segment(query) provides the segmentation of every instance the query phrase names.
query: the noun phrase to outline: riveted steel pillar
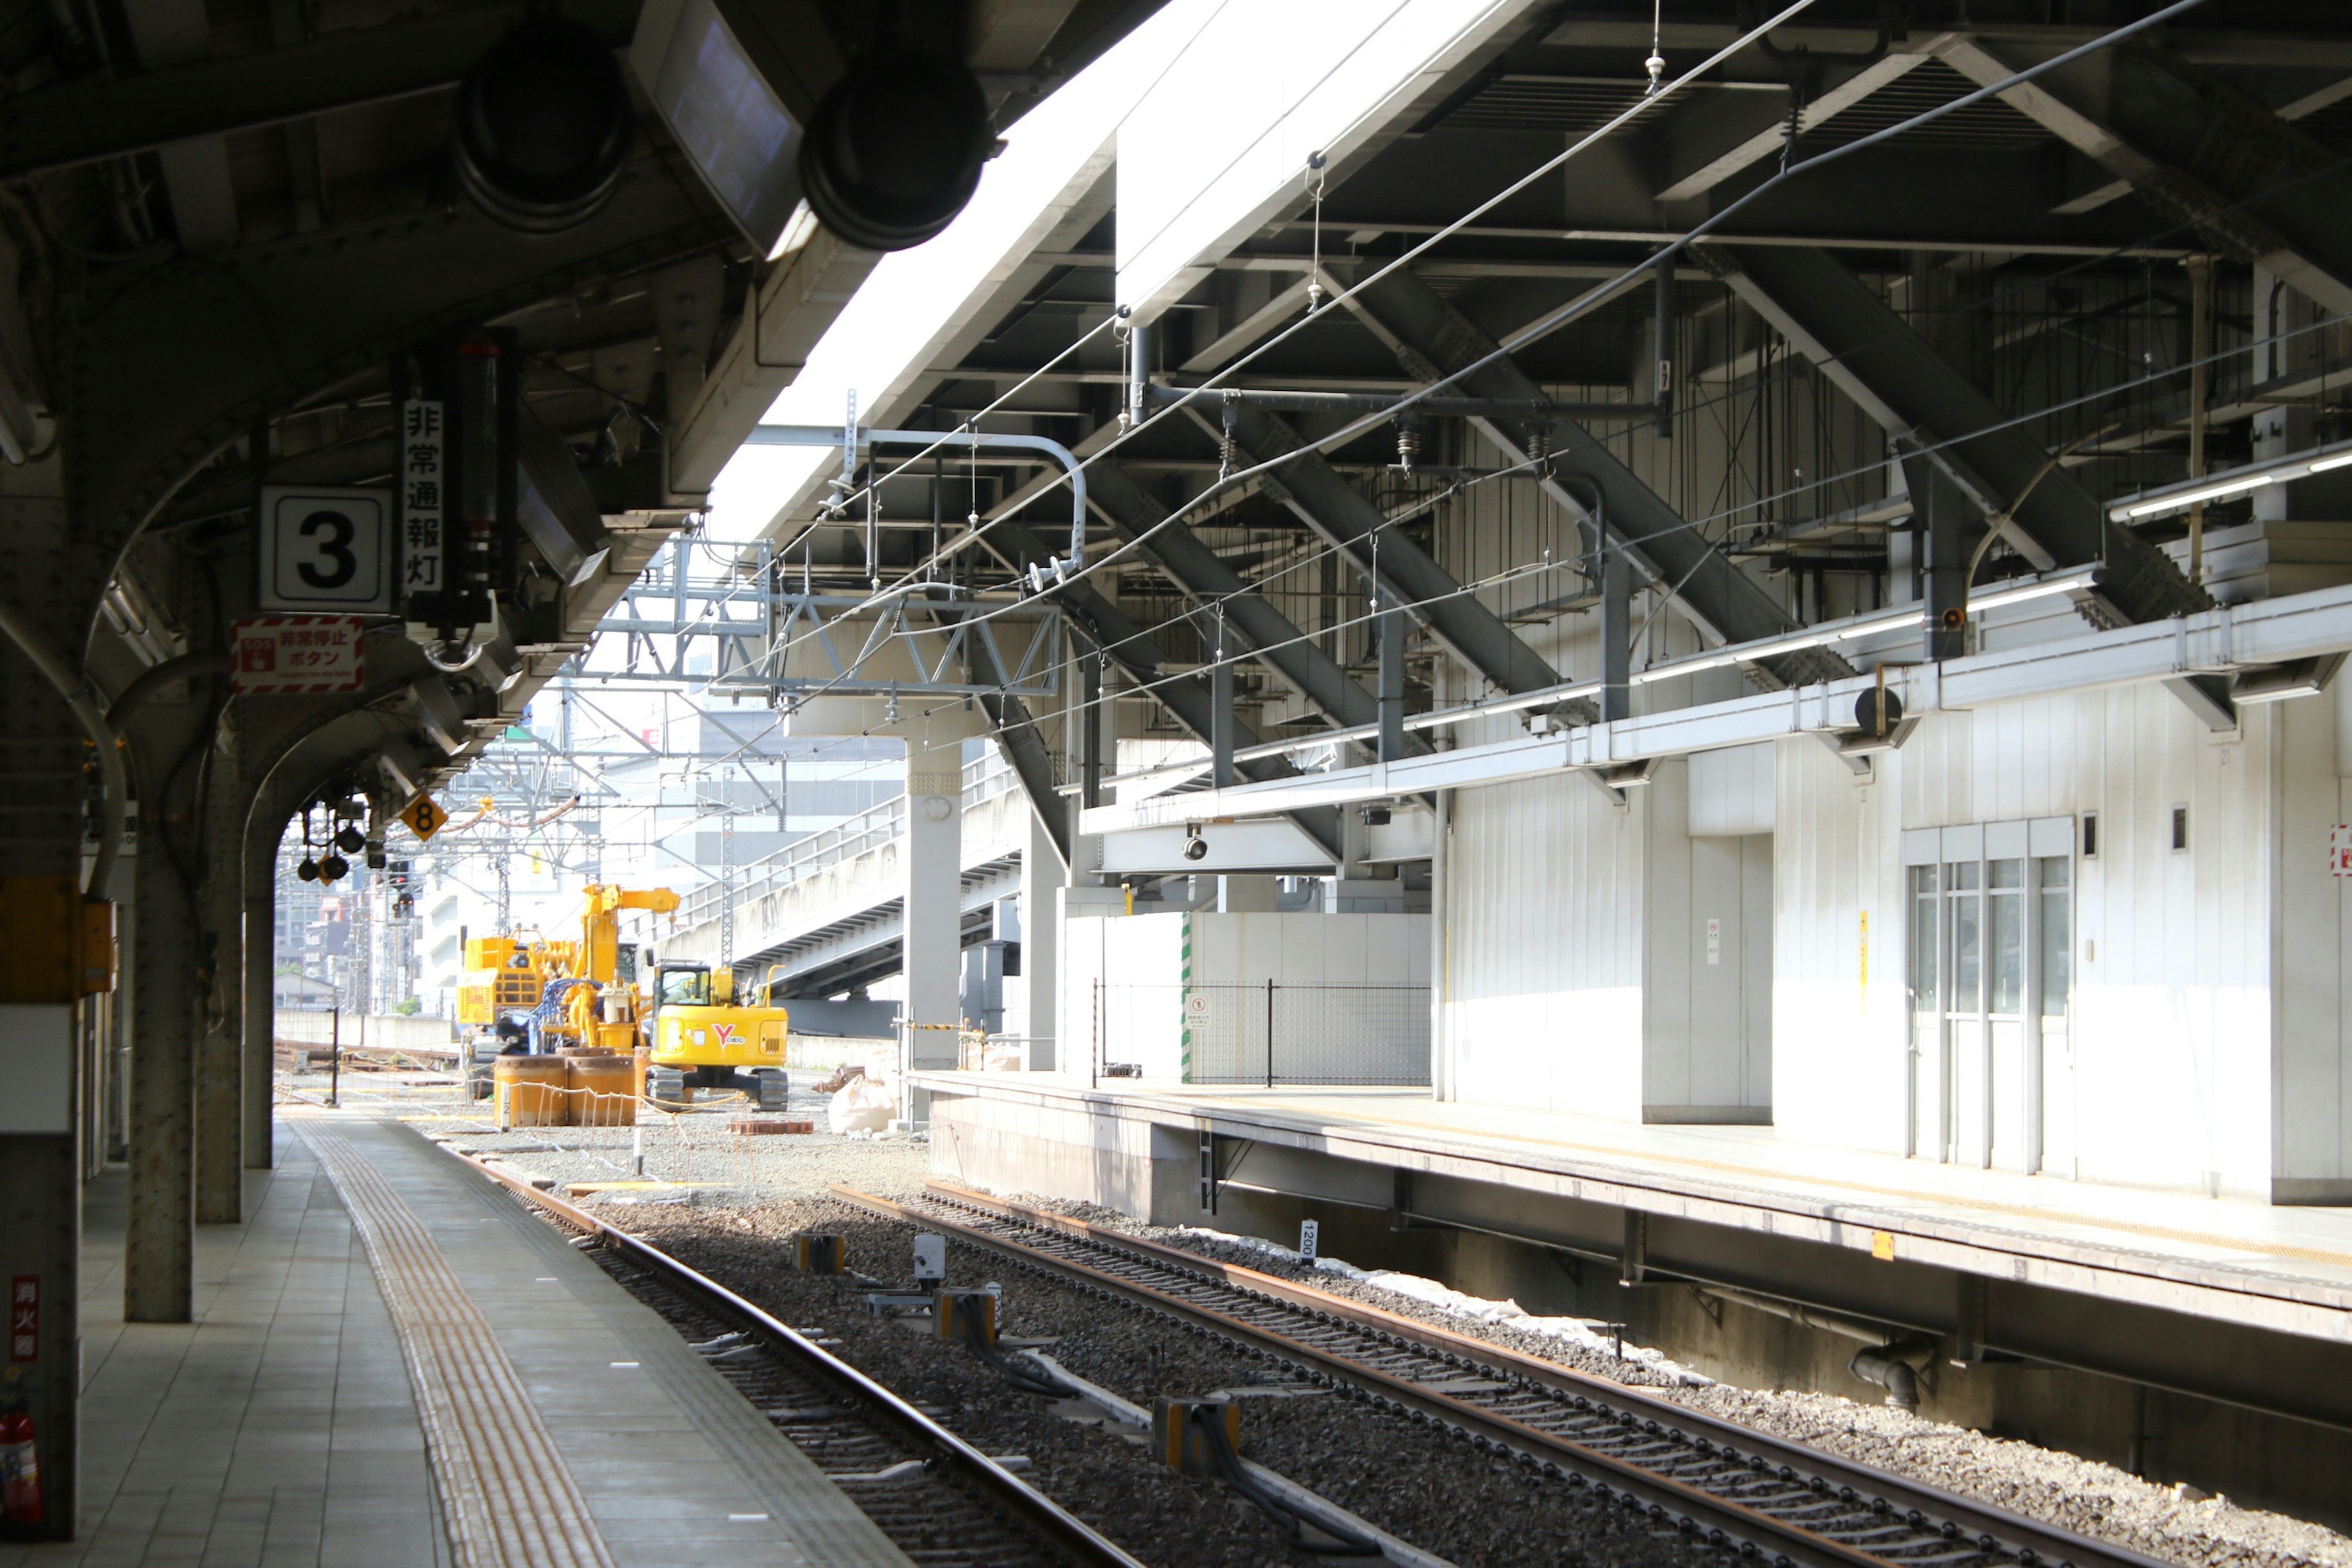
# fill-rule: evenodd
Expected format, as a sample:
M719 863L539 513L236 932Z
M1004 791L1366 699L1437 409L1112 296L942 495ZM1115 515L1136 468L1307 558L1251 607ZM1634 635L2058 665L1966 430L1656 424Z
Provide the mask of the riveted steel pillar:
M276 862L281 823L268 796L255 804L246 826L240 955L244 997L240 1019L243 1062L241 1081L243 1164L246 1169L268 1169L274 1165L273 1100Z
M0 639L0 731L9 742L0 759L6 808L0 811L0 1282L15 1309L32 1315L24 1344L8 1336L16 1385L36 1424L47 1536L70 1539L75 1520L78 1392L82 1095L87 1091L79 1066L82 1007L63 923L74 920L82 868L82 808L87 746L81 728L52 686L14 646ZM0 590L16 612L56 643L62 640L64 506L55 499L0 497L0 554L12 567Z
M244 1040L240 1019L246 989L241 910L245 890L245 831L250 793L237 778L235 731L222 725L197 743L211 746L210 784L204 805L203 880L197 901L202 919L196 940L198 1011L194 1046L194 1217L198 1224L233 1224L242 1220L242 1172L245 1166Z
M139 985L132 1026L130 1170L124 1260L124 1316L127 1321L183 1322L191 1320L194 1204L194 1084L195 910L174 858L152 837L152 827L137 858L134 884L137 911L131 960Z

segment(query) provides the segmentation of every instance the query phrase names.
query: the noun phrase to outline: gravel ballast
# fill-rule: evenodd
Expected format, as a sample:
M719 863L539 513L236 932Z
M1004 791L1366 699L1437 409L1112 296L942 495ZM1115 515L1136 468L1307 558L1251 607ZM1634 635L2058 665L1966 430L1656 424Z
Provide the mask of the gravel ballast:
M2352 1568L2352 1539L2322 1526L2139 1479L2105 1463L1824 1393L1743 1389L1700 1378L1663 1357L1627 1345L1628 1360L1618 1361L1595 1335L1586 1343L1454 1310L1328 1265L1304 1265L1296 1253L1275 1244L1189 1227L1156 1226L1097 1205L1018 1194L1014 1201L1302 1283L1593 1375L1632 1385L1710 1415L2158 1558L2197 1568Z
M824 1200L791 1200L754 1209L646 1209L631 1226L649 1241L797 1326L821 1326L843 1342L836 1352L905 1395L932 1404L959 1433L992 1453L1026 1453L1042 1489L1148 1562L1171 1568L1320 1561L1289 1547L1276 1525L1219 1482L1181 1477L1154 1463L1139 1443L1050 1414L1044 1399L1012 1393L970 1352L918 1329L870 1317L856 1285L799 1274L788 1266L790 1237L807 1228L844 1234L852 1266L896 1286L908 1283L913 1227ZM1322 1392L1244 1394L1243 1452L1401 1537L1467 1568L1547 1568L1569 1561L1602 1568L1668 1568L1691 1562L1675 1536L1655 1536L1612 1510L1588 1510L1570 1489L1355 1400ZM950 1280L1003 1285L1001 1334L1052 1341L1043 1349L1072 1372L1148 1408L1156 1394L1293 1387L1289 1368L1247 1356L1138 1311L1113 1307L1065 1283L1010 1265L1002 1256L950 1244Z
M1706 1413L2192 1568L2352 1568L2352 1540L2324 1527L2133 1477L2113 1466L1830 1394L1746 1389L1711 1382L1636 1345L1620 1361L1609 1342L1564 1321L1453 1309L1369 1277L1300 1263L1289 1250L1255 1238L1145 1224L1112 1209L1026 1194L1007 1194L1069 1216L1283 1277L1675 1401ZM786 1268L783 1243L803 1227L852 1231L853 1264L880 1277L904 1279L905 1228L822 1197L837 1182L898 1199L919 1194L930 1151L908 1137L849 1138L826 1132L741 1139L722 1131L732 1104L649 1121L647 1173L685 1185L604 1192L579 1200L687 1258L699 1247L715 1277L779 1311L812 1283ZM1154 1563L1299 1561L1257 1511L1210 1484L1132 1470L1124 1439L1039 1414L1041 1401L992 1391L993 1379L961 1352L873 1321L835 1308L823 1321L855 1349L849 1357L895 1387L900 1375L946 1379L963 1402L949 1422L994 1452L1052 1450L1073 1492L1045 1484L1087 1518L1097 1490L1140 1487L1155 1502L1148 1534L1123 1500L1107 1505ZM1376 1502L1384 1489L1424 1500L1432 1474L1448 1475L1442 1513L1514 1521L1507 1535L1525 1542L1528 1500L1544 1489L1454 1442L1346 1399L1252 1397L1244 1407L1249 1455L1401 1534L1465 1564L1561 1561L1562 1537L1524 1558L1512 1541L1428 1540L1410 1501L1391 1520ZM1196 1337L1085 1297L993 1258L976 1255L955 1271L1007 1284L1007 1333L1061 1336L1047 1351L1073 1371L1148 1407L1151 1396L1283 1377L1281 1370L1221 1351L1208 1360ZM461 1134L452 1143L565 1182L625 1180L629 1130L530 1129L486 1136L487 1110L437 1100L401 1108L422 1131ZM1586 1562L1645 1562L1658 1542L1601 1541ZM824 1097L794 1092L790 1112L824 1123ZM1369 1458L1368 1432L1389 1447L1385 1459ZM741 1145L759 1143L756 1174Z

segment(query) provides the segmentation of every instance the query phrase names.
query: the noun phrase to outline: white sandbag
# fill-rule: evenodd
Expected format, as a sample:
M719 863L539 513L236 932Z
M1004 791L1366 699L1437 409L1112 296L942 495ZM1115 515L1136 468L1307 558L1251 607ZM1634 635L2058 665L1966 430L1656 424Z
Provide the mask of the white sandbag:
M854 1079L832 1096L828 1107L829 1130L837 1134L861 1131L871 1134L885 1130L895 1113L895 1100L881 1089L864 1079Z

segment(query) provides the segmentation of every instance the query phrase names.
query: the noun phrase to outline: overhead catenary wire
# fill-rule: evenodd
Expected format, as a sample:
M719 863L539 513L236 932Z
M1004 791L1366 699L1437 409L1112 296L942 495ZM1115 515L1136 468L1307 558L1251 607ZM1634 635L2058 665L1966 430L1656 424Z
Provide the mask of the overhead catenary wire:
M2176 0L2173 4L2053 58L1850 142L1831 148L1778 172L1643 262L1519 330L1479 360L1402 396L1392 409L1357 419L1306 445L1305 450L1338 447L1477 371L1492 364L1644 281L1664 258L1675 254L1718 227L1752 202L1790 179L2006 91L2195 9L2203 0ZM1553 170L1655 100L1647 100L1598 129L1497 195L1337 297L1343 302L1537 178ZM1296 452L1224 475L1190 501L1070 575L1073 581L1094 574L1138 549L1152 536L1223 491L1296 460ZM1122 433L1085 460L1088 465L1108 455L1151 423L1181 407L1297 330L1297 323L1213 377L1212 383ZM1678 88L1804 8L1801 5L1786 10L1676 81ZM965 617L967 621L1000 616L1035 595L1024 595Z
M2034 68L2032 71L2022 72L2006 81L1993 85L1924 114L1898 125L1891 127L1864 141L1849 144L1830 153L1821 155L1796 164L1789 171L1791 175L1801 173L1832 156L1841 155L1870 142L1882 139L1886 136L1898 133L1938 114L1967 106L1970 102L1980 100L1987 96L2000 91L2031 76L2041 70L2063 63L2065 59L2074 58L2093 48L2109 47L2122 37L2168 19L2173 16L2190 8L2197 0L2184 0L2184 3L2168 8L2126 28L2120 29L2091 43L2065 57L2046 63L2042 67ZM1572 319L1560 312L1556 312L1554 316L1539 321L1514 335L1510 342L1505 344L1499 352L1508 353L1532 340L1546 331L1554 330L1567 319ZM1615 285L1604 285L1604 290L1597 290L1572 303L1567 310L1590 309L1599 302L1595 300L1594 296ZM2084 398L2075 401L2093 401L2102 397L2111 397L2118 395L2122 389L2111 387L2102 389L2096 393L2086 395ZM2167 371L2143 378L2143 382L2167 378L2179 374L2179 367L2172 367ZM1336 433L1331 437L1327 437L1316 445L1321 446L1335 445L1347 438L1344 433ZM1541 174L1547 172L1567 157L1572 155L1575 149L1571 149L1569 154L1563 154L1561 159L1553 161L1528 178L1539 177ZM2026 418L2046 417L2053 410L2044 409L2021 417ZM1782 14L1782 17L1776 17L1768 26L1778 25L1780 20L1802 7L1792 7L1790 11ZM1458 375L1433 384L1431 388L1423 389L1425 393L1458 378ZM1456 227L1474 220L1477 214L1474 213L1458 223ZM1250 470L1235 476L1236 480L1245 479L1250 472L1254 472L1258 470ZM1679 244L1687 244L1690 239L1697 237L1697 230L1693 235L1685 237ZM1645 270L1654 263L1654 258L1651 261L1645 261L1640 270ZM1433 244L1443 235L1432 236L1428 243ZM1760 190L1757 192L1751 192L1748 197L1742 198L1743 202L1759 194ZM992 608L987 614L1002 613L1001 608ZM1380 422L1376 421L1359 422L1365 427L1369 427L1369 424ZM946 439L952 441L954 433L946 433ZM1114 553L1124 554L1128 547L1122 545L1121 550ZM1761 497L1759 501L1750 502L1746 504L1750 505L1763 504ZM1276 464L1261 465L1261 468L1271 468ZM1400 262L1410 259L1410 255L1400 258ZM1416 248L1416 252L1427 248L1425 245ZM1409 604L1402 606L1410 610L1413 606ZM1097 457L1107 455L1108 449L1102 453L1097 453ZM958 548L961 547L965 542L959 542ZM1954 439L1965 439L1965 436ZM1231 369L1241 368L1238 364ZM1720 217L1727 215L1718 215L1718 222ZM915 460L919 460L919 453ZM1382 275L1388 270L1383 268ZM1458 374L1469 374L1465 371ZM1213 493L1213 487L1212 491L1203 493ZM1368 284L1372 279L1366 279ZM1224 374L1232 374L1230 370ZM1197 500L1193 504L1199 504ZM1013 395L1007 394L1008 398ZM1727 514L1717 513L1718 516ZM1307 740L1311 742L1312 737ZM1102 330L1098 327L1097 331Z

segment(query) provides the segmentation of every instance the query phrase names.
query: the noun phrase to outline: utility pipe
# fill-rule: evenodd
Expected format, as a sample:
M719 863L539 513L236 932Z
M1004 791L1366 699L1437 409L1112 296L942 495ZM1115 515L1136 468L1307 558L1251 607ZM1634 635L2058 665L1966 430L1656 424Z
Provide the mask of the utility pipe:
M1885 1326L1792 1301L1728 1287L1708 1285L1697 1287L1699 1295L1772 1315L1812 1329L1863 1342L1847 1368L1855 1377L1887 1390L1887 1404L1908 1411L1918 1405L1917 1373L1906 1358L1932 1352L1937 1342L1934 1336L1923 1334L1896 1335Z
M1068 560L1053 563L1056 573L1079 571L1085 562L1086 479L1082 463L1067 447L1047 438L1034 436L963 431L933 431L866 428L853 433L841 427L761 424L747 437L746 445L837 447L858 442L870 446L892 445L1032 451L1052 458L1066 469L1073 493L1073 510Z
M225 651L190 653L156 664L138 676L118 695L105 715L107 726L119 735L138 709L159 689L176 681L209 675L226 673L231 668L230 655Z
M1538 422L1617 418L1637 423L1656 417L1654 404L1583 402L1435 395L1412 399L1409 395L1223 387L1196 388L1154 384L1147 389L1151 402L1171 405L1189 399L1197 404L1228 404L1273 411L1381 413L1406 406L1421 414L1528 420Z
M96 704L97 690L86 676L78 676L55 651L47 639L14 605L0 600L0 632L12 640L73 711L98 753L103 794L100 837L89 884L83 891L86 899L104 899L118 858L127 819L128 777L116 735Z

